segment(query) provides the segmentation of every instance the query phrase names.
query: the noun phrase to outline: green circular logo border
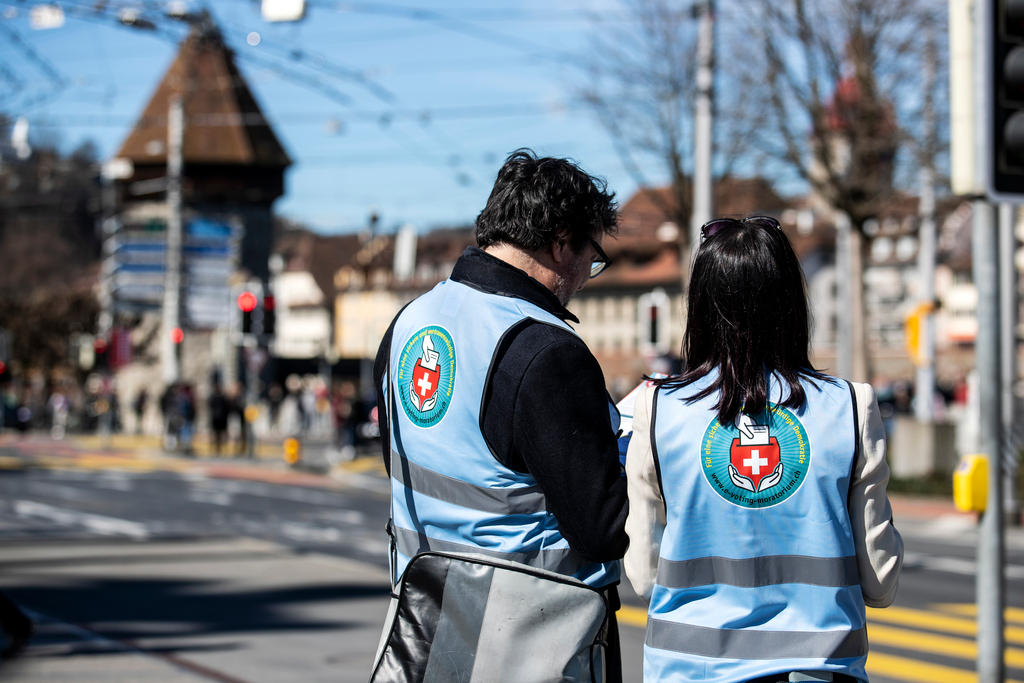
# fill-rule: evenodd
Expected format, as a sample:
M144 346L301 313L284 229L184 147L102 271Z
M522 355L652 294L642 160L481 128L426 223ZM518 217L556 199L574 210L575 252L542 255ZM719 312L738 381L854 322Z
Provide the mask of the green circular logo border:
M456 362L456 351L453 337L447 329L439 325L433 324L422 328L412 335L403 347L399 358L395 384L404 411L408 419L417 427L428 429L440 423L446 415L454 393ZM410 395L413 370L421 356L423 338L429 334L434 341L434 350L438 352L438 364L440 371L439 386L435 394L438 399L437 404L429 411L422 411L413 403Z
M700 445L701 470L707 484L722 498L731 504L744 509L765 509L781 504L793 496L806 480L811 464L811 444L805 428L790 410L771 403L767 412L755 417L757 424L765 424L765 414L770 415L769 432L778 442L783 471L782 480L774 486L761 492L752 492L734 485L728 476L728 467L731 461L730 452L733 439L739 437L739 431L735 425L722 425L716 417L711 420L702 437Z

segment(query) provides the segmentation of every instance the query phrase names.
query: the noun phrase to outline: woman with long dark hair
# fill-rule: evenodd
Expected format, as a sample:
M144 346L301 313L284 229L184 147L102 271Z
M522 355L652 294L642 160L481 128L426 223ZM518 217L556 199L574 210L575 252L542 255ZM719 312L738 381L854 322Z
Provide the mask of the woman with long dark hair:
M883 427L871 386L833 378L813 368L809 360L809 319L803 275L795 253L776 219L755 215L742 220L718 219L704 225L690 281L682 374L650 382L636 401L634 428L626 463L630 507L626 527L630 540L624 568L636 591L651 599L644 655L644 678L648 681L712 681L867 680L864 668L867 652L865 605L884 607L893 601L902 560L903 542L892 523Z

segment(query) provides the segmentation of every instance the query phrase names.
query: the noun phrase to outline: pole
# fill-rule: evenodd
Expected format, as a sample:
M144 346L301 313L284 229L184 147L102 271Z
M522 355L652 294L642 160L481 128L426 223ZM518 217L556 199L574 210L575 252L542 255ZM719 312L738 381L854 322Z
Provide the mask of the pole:
M988 497L986 509L981 518L976 586L978 609L978 670L980 683L1001 683L1004 679L1004 622L1003 611L1005 588L1003 573L1004 554L1002 488L1000 458L1002 447L1002 417L1000 389L999 289L997 247L994 207L984 199L973 202L974 219L972 243L974 278L978 293L978 331L976 341L976 364L978 376L980 410L979 439L980 451L988 456Z
M853 299L851 281L852 277L851 250L851 227L849 217L843 212L838 212L835 219L836 225L836 266L835 270L837 278L837 318L836 361L837 374L841 377L851 377L853 369L852 310Z
M934 173L929 164L921 169L921 184L918 268L921 287L920 298L923 303L929 303L935 300L936 231L935 216ZM921 322L921 363L916 369L915 406L915 417L922 422L932 422L934 418L934 402L936 375L935 369L936 351L935 316L930 310L924 316Z
M182 247L182 207L181 184L183 153L184 118L182 98L179 94L171 97L168 114L167 190L166 195L168 216L166 234L164 295L162 304L161 355L162 376L166 385L177 382L181 376L178 346L172 338L172 331L180 326Z
M978 331L975 344L980 407L979 436L980 451L988 457L988 491L985 511L981 518L979 538L976 586L978 608L977 667L979 683L1001 683L1005 677L1005 629L1004 619L1005 591L1004 568L1005 557L1000 453L1003 444L1000 381L1000 365L999 288L997 242L994 207L987 200L980 198L973 201L972 265L974 282L978 293ZM986 33L991 9L990 2L978 0L973 5L975 136L976 160L986 159L991 145L985 124L990 93L986 86L989 57ZM979 163L976 169L980 186L985 187L987 170Z
M919 279L922 284L920 298L923 303L932 303L935 298L935 274L936 246L934 162L936 129L934 98L936 79L937 50L934 24L929 22L925 54L923 153L920 175L920 191L919 214L920 220L918 265ZM935 316L930 312L923 317L921 332L921 363L916 370L915 405L915 415L920 422L932 422L934 418L935 372Z
M112 430L113 402L110 361L112 350L111 345L114 314L112 287L113 270L111 266L113 242L112 238L117 230L115 186L112 179L105 173L101 171L101 213L100 220L104 259L101 268L99 298L100 311L97 324L97 336L106 341L108 345L106 353L107 363L102 372L102 394L106 407L99 417L99 430L103 447L109 446Z
M1003 484L1004 522L1015 523L1019 516L1019 510L1016 492L1016 476L1018 468L1018 444L1013 432L1016 402L1017 300L1017 276L1014 260L1016 249L1016 228L1017 206L1004 203L999 208L998 248L999 260L1001 401L1003 434L1002 463L1004 469Z
M700 239L700 227L713 217L712 159L713 151L714 49L715 35L714 0L703 0L700 6L700 20L697 45L698 63L696 78L697 88L694 125L694 163L693 206L691 214L690 243L692 255Z

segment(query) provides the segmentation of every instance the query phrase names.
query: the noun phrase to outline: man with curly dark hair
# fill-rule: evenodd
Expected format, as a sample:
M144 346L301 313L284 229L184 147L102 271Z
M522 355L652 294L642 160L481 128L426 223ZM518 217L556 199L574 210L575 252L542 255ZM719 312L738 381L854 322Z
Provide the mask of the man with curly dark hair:
M565 308L571 297L609 264L601 242L617 230L617 205L605 184L568 159L540 157L523 148L511 154L499 171L487 204L476 220L477 247L466 248L448 279L409 304L392 323L381 344L375 364L375 381L384 390L377 404L383 436L383 457L392 477L393 575L397 584L411 558L422 552L461 550L571 576L606 593L612 616L618 605L616 587L625 547L625 485L617 447L618 416L610 400L599 363L569 324L579 320ZM620 678L617 630L612 617L606 644L608 680Z

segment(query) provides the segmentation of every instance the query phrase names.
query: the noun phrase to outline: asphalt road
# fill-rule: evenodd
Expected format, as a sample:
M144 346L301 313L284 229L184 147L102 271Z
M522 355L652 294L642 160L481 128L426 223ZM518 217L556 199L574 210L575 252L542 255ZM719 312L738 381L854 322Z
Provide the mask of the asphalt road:
M87 680L366 681L387 601L387 548L383 526L388 513L387 481L375 467L358 464L335 470L332 477L297 477L277 466L240 467L34 443L29 445L0 444L0 589L32 613L39 631L23 658L0 669L0 678L17 681ZM973 632L975 528L963 516L935 515L897 520L907 543L907 559L896 606L869 612L870 671L873 681L974 681L975 654ZM1024 538L1017 529L1008 537L1008 680L1024 680ZM645 611L640 600L624 586L625 606L620 615L627 681L639 681Z

